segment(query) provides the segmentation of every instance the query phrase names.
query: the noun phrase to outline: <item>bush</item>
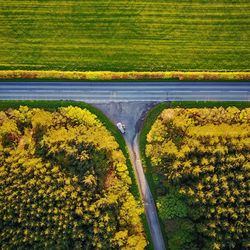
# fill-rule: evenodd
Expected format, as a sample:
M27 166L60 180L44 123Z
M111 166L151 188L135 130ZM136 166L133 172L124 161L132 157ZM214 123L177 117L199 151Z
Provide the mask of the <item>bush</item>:
M197 250L199 249L195 243L194 242L196 238L195 229L195 227L193 223L189 220L185 220L177 220L175 221L176 225L178 225L174 231L175 232L169 232L171 236L168 241L168 246L170 250Z
M174 192L170 193L165 196L158 198L157 202L157 206L159 211L160 218L163 220L177 218L183 218L187 216L188 212L188 208L187 206L182 199L182 198L178 192Z
M81 72L75 71L50 71L28 70L0 70L0 79L60 79L83 80L97 81L102 80L143 80L147 79L152 80L165 80L174 79L182 81L183 80L246 80L250 80L250 72L178 72L180 71L166 72L162 71L156 72L122 72L100 71Z

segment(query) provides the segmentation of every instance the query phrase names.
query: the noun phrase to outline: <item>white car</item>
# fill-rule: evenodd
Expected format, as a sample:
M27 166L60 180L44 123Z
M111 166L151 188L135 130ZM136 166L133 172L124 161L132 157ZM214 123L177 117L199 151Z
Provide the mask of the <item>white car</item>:
M126 133L125 132L125 125L120 122L119 121L116 125L118 129L119 129L122 134Z

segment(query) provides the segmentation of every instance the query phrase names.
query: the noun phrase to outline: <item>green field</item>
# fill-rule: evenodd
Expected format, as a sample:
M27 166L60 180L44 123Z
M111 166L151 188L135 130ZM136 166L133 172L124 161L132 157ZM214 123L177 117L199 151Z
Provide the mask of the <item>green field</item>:
M5 0L0 3L0 69L24 69L94 71L104 70L117 71L168 71L172 70L191 71L250 71L250 0L244 0L158 0L81 0Z

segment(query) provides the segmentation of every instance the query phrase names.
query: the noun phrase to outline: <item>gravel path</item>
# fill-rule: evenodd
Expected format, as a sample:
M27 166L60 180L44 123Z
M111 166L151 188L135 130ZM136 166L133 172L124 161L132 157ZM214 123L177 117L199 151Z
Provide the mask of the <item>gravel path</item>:
M141 125L143 119L148 110L149 110L157 103L155 102L110 102L108 103L95 103L91 105L93 105L101 110L107 116L112 120L115 125L118 122L122 122L126 127L126 132L124 135L125 140L132 145L133 141L133 140Z
M126 128L125 140L127 144L134 169L145 211L154 247L155 250L164 250L165 246L162 234L154 201L146 179L144 173L142 165L140 158L140 154L138 142L138 133L142 122L147 112L156 103L148 102L138 102L118 103L114 102L112 103L95 104L95 106L103 111L115 124L120 121L125 124Z
M158 218L158 216L153 197L151 192L144 174L142 163L140 158L140 154L137 135L135 136L131 149L131 145L128 145L132 162L136 172L137 180L139 183L140 191L142 199L143 199L144 207L151 235L154 247L154 249L159 250L166 250L165 245Z

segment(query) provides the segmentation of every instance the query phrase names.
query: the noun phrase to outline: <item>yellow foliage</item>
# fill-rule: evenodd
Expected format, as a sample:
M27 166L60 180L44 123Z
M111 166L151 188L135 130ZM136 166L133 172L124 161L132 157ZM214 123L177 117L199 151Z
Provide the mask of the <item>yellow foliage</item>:
M195 80L250 80L250 72L184 72L178 71L160 72L122 72L100 71L89 71L85 72L73 71L54 71L56 70L47 71L31 70L33 71L25 70L0 70L0 79L14 79L12 78L21 79L26 79L24 78L33 79L73 79L77 80L81 79L86 80L102 80L123 79L128 80L135 79L133 80L144 79L154 79L162 79Z
M40 109L30 109L26 107L21 107L17 110L9 110L5 112L0 112L0 195L1 199L0 206L0 213L2 230L0 236L1 248L6 249L32 248L41 249L60 249L69 248L75 243L80 250L87 245L91 249L106 249L110 248L117 249L132 249L139 246L141 247L136 249L144 249L146 245L145 235L140 216L142 212L142 207L130 192L131 180L126 164L126 160L115 139L99 120L96 116L87 110L70 106L51 113ZM105 185L105 181L110 178L109 185ZM120 232L126 232L123 236ZM124 240L124 244L119 243Z
M210 236L213 249L220 249L224 246L229 246L240 244L240 239L246 239L249 230L249 226L246 220L247 212L243 209L247 207L247 196L248 192L246 183L249 176L250 134L250 108L240 110L234 107L225 108L221 108L186 109L182 108L170 109L164 110L153 125L147 137L146 153L159 176L159 180L169 181L166 183L167 189L173 186L179 189L179 193L186 197L194 210L201 209L203 217L199 218L202 229L207 228L207 230L201 230L205 238Z

